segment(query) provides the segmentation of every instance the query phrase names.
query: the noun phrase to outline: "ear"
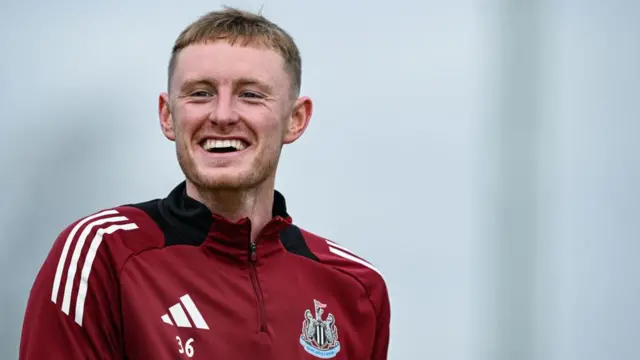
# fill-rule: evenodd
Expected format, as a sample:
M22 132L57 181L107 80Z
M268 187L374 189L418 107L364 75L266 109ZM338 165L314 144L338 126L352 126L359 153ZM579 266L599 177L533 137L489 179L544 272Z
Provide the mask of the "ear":
M169 101L169 96L167 92L162 92L159 97L158 110L161 128L163 133L168 140L175 141L176 136Z
M298 139L304 132L309 124L312 113L313 104L309 97L302 97L297 99L295 103L284 134L283 143L288 144L292 143Z

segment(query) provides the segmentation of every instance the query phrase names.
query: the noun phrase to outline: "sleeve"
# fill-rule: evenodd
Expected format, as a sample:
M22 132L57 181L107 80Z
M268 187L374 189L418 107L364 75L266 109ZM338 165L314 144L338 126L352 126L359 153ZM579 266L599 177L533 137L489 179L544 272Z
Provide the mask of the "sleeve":
M22 330L19 354L19 360L35 360L124 359L117 274L116 268L112 264L111 257L105 247L100 245L104 233L89 226L83 227L82 221L73 224L64 230L58 237L43 264L35 280L27 303Z
M386 360L388 355L388 350L390 339L390 302L387 287L383 280L378 288L376 296L378 300L378 312L376 322L375 342L372 353L371 360Z

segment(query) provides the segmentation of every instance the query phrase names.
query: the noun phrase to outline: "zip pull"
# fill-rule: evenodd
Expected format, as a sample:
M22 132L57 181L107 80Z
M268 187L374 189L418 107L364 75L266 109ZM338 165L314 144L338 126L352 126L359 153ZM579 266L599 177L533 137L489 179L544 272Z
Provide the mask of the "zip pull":
M256 251L257 247L255 243L256 242L250 242L250 261L252 262L256 262L257 258L257 253Z

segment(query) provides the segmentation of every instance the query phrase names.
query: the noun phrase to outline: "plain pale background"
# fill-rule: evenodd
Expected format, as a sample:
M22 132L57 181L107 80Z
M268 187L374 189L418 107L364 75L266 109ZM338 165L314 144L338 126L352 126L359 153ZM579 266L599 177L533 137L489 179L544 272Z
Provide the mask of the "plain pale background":
M337 241L366 258L385 274L392 300L391 359L485 360L626 360L640 357L640 187L640 84L640 6L638 2L579 0L533 1L465 0L451 1L228 1L246 10L259 10L292 33L303 55L303 93L316 100L312 123L300 141L285 148L277 183L299 225ZM25 303L34 278L59 231L75 219L98 209L165 196L182 177L172 145L161 136L156 111L158 93L164 90L169 52L176 35L190 22L221 4L214 1L157 1L107 2L35 0L0 4L0 94L3 124L0 138L2 195L0 203L0 273L2 277L0 358L16 358Z

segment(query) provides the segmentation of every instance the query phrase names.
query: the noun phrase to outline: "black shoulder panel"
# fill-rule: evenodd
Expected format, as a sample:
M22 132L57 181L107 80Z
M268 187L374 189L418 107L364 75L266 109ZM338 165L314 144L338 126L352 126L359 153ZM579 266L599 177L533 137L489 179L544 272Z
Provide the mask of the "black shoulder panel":
M131 207L136 208L143 211L158 225L162 232L166 234L168 226L167 222L163 218L160 211L159 206L160 199L155 199L148 201L144 202L135 204L131 204L125 205Z
M166 204L163 204L164 200L157 199L146 202L127 205L132 207L137 208L143 211L156 223L163 233L165 238L164 240L165 246L178 245L193 245L198 246L205 240L207 232L206 228L200 229L191 228L183 225L178 221L174 221L173 217L167 214L167 210L162 208Z
M281 231L280 236L281 241L286 250L294 254L308 258L315 261L319 261L318 257L309 249L303 235L298 227L294 225L290 225Z

